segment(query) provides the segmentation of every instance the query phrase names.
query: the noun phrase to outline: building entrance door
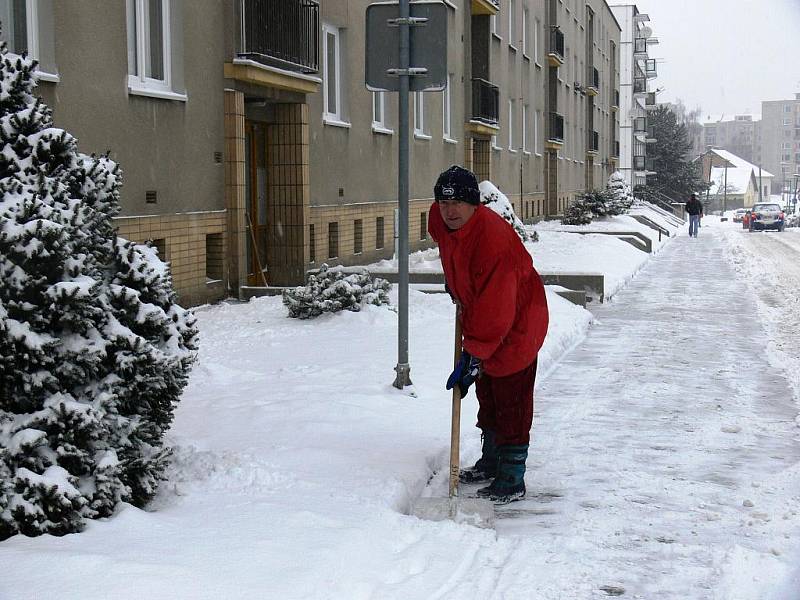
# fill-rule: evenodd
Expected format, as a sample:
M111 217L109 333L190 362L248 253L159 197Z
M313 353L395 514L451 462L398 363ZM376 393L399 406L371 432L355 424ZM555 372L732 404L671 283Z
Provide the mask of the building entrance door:
M246 211L245 225L247 229L247 275L248 285L265 286L269 282L267 242L267 207L266 124L250 120L246 121L245 141L246 151L245 155Z

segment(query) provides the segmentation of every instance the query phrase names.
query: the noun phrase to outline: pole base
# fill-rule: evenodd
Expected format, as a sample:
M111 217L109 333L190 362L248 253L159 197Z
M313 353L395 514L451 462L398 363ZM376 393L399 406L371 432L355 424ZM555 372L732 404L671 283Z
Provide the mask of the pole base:
M407 363L398 363L394 369L396 371L397 375L393 385L395 388L402 389L407 386L412 385L410 378L410 365Z

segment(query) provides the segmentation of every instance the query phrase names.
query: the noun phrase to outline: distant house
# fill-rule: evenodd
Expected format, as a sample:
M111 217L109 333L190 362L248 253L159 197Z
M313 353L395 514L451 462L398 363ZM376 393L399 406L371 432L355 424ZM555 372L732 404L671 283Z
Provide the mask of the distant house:
M769 199L771 183L774 176L769 172L763 169L759 171L759 167L728 151L719 149L712 149L702 155L704 180L711 184L704 200L706 207L706 211L721 210L727 210L752 207L754 203L759 201L759 187L761 187L763 200Z

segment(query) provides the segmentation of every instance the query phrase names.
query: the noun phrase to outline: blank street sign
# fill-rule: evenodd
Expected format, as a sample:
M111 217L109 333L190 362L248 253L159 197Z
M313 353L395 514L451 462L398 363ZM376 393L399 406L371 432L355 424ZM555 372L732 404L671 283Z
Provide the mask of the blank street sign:
M427 73L409 78L409 91L442 91L447 85L447 30L448 8L443 2L411 2L410 7L410 17L427 19L426 24L410 26L410 68L427 68ZM366 87L372 91L399 91L399 77L388 74L389 69L399 69L399 26L389 26L388 21L399 17L399 4L394 2L372 4L367 7L366 18L366 48L365 73Z

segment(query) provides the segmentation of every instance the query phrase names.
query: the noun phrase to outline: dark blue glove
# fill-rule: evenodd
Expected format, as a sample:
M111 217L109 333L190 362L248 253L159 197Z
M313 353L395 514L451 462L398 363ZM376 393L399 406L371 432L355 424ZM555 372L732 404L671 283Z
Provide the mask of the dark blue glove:
M446 389L450 390L457 385L461 393L462 398L466 396L470 387L480 375L481 365L480 359L474 357L466 351L462 351L461 355L453 371L449 377L446 385Z

